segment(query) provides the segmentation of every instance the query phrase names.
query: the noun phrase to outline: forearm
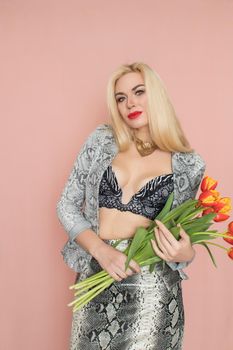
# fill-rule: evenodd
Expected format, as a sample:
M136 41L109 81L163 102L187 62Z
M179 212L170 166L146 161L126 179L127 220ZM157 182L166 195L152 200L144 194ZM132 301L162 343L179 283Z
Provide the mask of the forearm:
M103 240L100 238L98 236L93 230L89 229L78 234L78 235L75 239L76 243L78 244L90 254L94 257L96 256L96 252L97 252L99 248L105 244Z

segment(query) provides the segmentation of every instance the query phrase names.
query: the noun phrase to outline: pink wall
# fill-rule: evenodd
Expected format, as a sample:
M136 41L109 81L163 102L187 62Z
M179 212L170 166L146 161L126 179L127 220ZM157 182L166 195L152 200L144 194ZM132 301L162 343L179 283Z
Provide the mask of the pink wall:
M117 65L138 60L144 61L153 67L163 79L185 130L192 144L207 162L207 173L220 181L219 190L233 198L232 179L232 148L233 36L233 1L228 0L118 1L101 0L95 1L60 0L32 1L2 1L0 3L1 43L1 132L1 158L4 163L1 170L1 228L2 234L1 253L1 349L67 350L71 323L71 309L66 306L72 299L73 294L67 287L74 282L75 274L63 262L60 251L66 240L66 235L56 218L55 206L81 144L95 126L108 120L105 96L108 76ZM185 270L191 278L183 283L184 299L186 310L186 326L184 350L208 349L215 350L230 350L233 346L232 319L233 290L232 271L233 265L220 251L214 249L218 264L218 270L213 267L205 251L198 246L196 260Z

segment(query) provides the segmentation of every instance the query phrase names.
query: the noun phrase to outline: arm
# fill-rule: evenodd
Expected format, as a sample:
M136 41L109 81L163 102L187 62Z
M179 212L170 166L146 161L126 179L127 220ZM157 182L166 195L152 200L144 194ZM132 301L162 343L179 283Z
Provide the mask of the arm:
M76 158L71 172L65 185L60 198L56 206L56 210L58 218L63 227L67 233L69 238L71 242L83 231L91 228L91 224L84 216L82 210L84 203L85 199L85 195L86 181L91 163L94 158L96 149L96 136L100 126L89 135L86 141L82 146L80 151Z
M83 206L85 202L86 183L89 171L93 160L94 160L99 141L98 138L106 126L104 125L99 125L88 137L82 146L76 158L70 174L61 194L59 201L57 202L56 209L57 216L61 224L68 235L68 239L65 245L62 249L61 252L64 262L72 269L76 272L83 272L87 267L91 257L89 253L90 249L88 242L88 235L86 240L79 234L86 232L91 232L93 239L98 239L96 233L91 229L92 227L91 223L85 217L83 211ZM89 243L93 242L91 239Z
M94 158L98 142L96 135L98 130L102 130L102 125L88 137L77 157L70 175L64 188L60 199L57 204L57 214L60 221L68 235L69 239L62 251L64 259L68 266L78 272L84 271L88 264L88 259L92 256L98 261L102 268L106 270L113 278L119 281L123 278L133 274L132 269L136 272L140 271L138 264L133 261L130 264L131 269L125 270L125 262L126 258L125 254L110 246L100 239L92 229L91 223L87 220L83 214L82 208L85 200L86 181L92 161Z

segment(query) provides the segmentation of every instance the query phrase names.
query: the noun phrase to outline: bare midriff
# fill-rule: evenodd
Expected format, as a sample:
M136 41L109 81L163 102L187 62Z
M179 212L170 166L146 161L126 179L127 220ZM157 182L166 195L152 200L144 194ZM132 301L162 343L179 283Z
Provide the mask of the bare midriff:
M146 227L150 224L151 220L141 215L135 214L131 212L127 211L121 211L117 209L113 208L107 208L101 207L103 208L99 208L99 237L103 239L116 239L129 238L133 236L137 227L140 226Z
M111 164L117 177L118 183L122 190L122 203L127 204L132 197L146 182L155 177L162 174L167 174L172 172L171 153L157 150L150 155L145 157L139 156L134 146L126 152L118 153ZM136 214L129 211L121 211L117 209L101 207L99 210L99 227L98 234L101 239L117 239L130 238L134 235L135 231L138 226L147 227L151 222L151 220L139 214Z

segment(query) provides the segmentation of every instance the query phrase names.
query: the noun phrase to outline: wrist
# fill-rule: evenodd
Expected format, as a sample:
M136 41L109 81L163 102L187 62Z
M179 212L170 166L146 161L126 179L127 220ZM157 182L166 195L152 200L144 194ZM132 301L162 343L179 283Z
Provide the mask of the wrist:
M100 248L101 246L105 244L104 242L94 231L90 230L85 230L77 235L75 242L83 248L86 252L95 257L95 256Z
M98 258L101 248L102 248L106 245L105 242L103 242L100 238L100 240L92 244L89 249L89 253L96 259Z
M190 259L187 261L191 261L189 262L193 261L194 257L195 259L196 252L194 248L192 246L192 251Z

